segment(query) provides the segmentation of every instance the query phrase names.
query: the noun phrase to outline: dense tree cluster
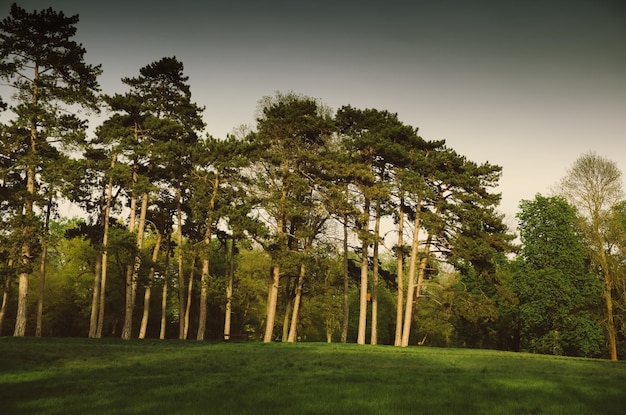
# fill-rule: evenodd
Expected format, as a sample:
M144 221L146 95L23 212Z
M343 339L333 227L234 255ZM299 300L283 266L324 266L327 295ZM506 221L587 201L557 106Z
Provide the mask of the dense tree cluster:
M562 187L572 198L554 197L522 202L519 218L522 245L516 257L512 235L497 212L500 166L474 163L439 141L428 141L388 111L344 106L334 112L318 100L290 92L260 99L256 125L220 140L204 133L203 108L194 103L182 61L169 56L140 68L138 75L121 79L127 90L124 94L101 95L97 81L101 69L84 63L85 49L73 40L78 19L50 9L30 13L13 4L10 15L0 23L0 75L13 89L12 97L3 97L14 117L0 129L0 279L3 294L0 316L0 334L13 326L13 335L103 336L215 339L299 340L485 347L570 355L605 356L608 342L611 357L617 358L617 345L623 338L626 213L617 190L588 212L574 208L591 206L587 195L576 193L581 179L572 172ZM79 108L104 112L105 120L90 135ZM74 203L87 212L82 219L59 217L59 203Z

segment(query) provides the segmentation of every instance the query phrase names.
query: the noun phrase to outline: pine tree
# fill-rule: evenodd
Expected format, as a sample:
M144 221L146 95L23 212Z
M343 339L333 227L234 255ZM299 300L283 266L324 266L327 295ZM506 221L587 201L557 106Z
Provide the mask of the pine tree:
M23 234L20 257L18 308L14 336L24 336L26 331L26 313L29 276L32 270L32 260L36 248L34 244L39 228L34 207L38 200L37 180L51 140L61 141L65 145L73 144L82 139L85 123L72 112L63 112L62 108L72 105L95 108L97 100L95 94L100 90L96 79L101 72L100 67L86 64L84 60L85 48L71 39L76 35L77 15L68 17L50 8L40 11L28 12L13 3L9 15L0 24L0 76L14 88L18 102L13 109L16 115L15 126L28 131L28 150L22 162L26 178L24 203Z

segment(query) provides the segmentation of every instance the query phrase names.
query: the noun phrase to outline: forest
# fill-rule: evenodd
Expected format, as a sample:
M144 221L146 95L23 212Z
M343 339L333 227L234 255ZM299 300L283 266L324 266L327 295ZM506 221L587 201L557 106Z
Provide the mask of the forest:
M473 162L441 141L422 138L416 126L407 125L389 110L343 106L333 111L319 99L285 91L258 99L256 124L219 139L206 134L202 108L194 102L182 61L166 56L121 79L125 94L106 94L97 83L102 67L85 63L86 49L75 40L78 17L51 9L29 12L14 4L0 25L0 75L4 88L0 103L6 121L0 124L0 336L103 337L285 342L315 341L501 349L546 354L617 359L626 352L626 208L620 172L615 163L592 152L582 155L563 176L558 193L520 202L517 230L507 228L499 211L501 166ZM64 218L63 206L79 206L85 215ZM90 127L96 113L104 120Z

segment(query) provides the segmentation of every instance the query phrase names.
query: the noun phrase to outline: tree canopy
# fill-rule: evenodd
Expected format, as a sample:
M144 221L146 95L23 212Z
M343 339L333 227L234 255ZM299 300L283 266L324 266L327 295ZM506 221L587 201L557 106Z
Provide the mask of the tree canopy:
M226 137L213 137L206 133L202 107L195 103L184 63L175 57L163 57L120 79L124 93L102 94L97 80L102 67L85 63L86 49L74 40L78 18L50 9L28 12L14 4L0 26L0 76L15 92L0 107L15 116L0 128L0 281L1 288L0 331L12 325L14 335L108 336L277 341L347 341L376 344L488 347L544 353L617 358L618 350L624 347L626 244L626 217L619 170L613 162L593 153L583 155L561 181L561 195L520 202L518 242L499 212L501 165L471 161L438 138L423 138L397 114L384 109L343 106L334 111L320 99L292 92L281 92L259 99L255 124ZM58 205L79 205L85 212L80 218L63 218ZM99 122L76 108L105 114ZM36 293L39 307L29 307Z

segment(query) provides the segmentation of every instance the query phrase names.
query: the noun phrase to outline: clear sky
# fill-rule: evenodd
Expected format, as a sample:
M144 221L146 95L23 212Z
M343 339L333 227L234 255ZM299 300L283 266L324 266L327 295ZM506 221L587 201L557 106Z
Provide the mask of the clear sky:
M503 167L501 210L512 226L520 199L532 199L536 193L547 194L579 156L591 150L616 162L626 175L626 2L622 0L516 0L462 1L276 0L257 1L123 0L21 0L16 3L29 11L52 7L67 14L81 16L76 40L86 47L88 63L102 64L103 74L100 80L104 93L125 92L121 77L136 76L140 68L165 56L175 56L184 64L192 89L193 100L204 107L208 133L221 138L242 124L253 124L257 101L264 96L291 91L318 98L335 110L342 105L393 111L404 122L418 128L424 139L445 139L449 147L477 162L489 162ZM0 17L7 16L11 0L0 0Z

